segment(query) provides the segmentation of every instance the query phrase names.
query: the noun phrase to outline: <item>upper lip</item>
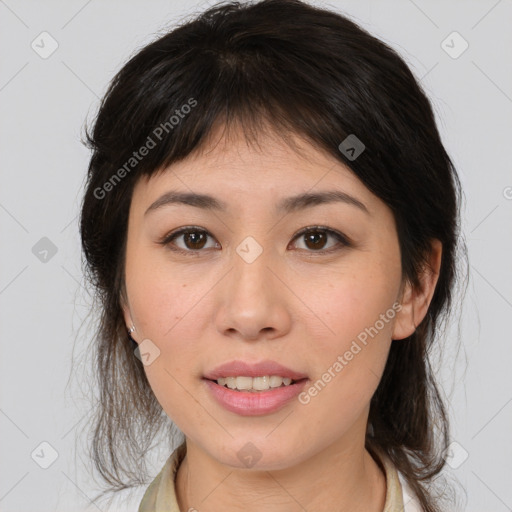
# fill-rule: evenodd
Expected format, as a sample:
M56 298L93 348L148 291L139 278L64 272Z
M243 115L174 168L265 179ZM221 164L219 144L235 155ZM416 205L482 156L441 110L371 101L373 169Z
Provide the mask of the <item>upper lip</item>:
M207 372L203 377L210 380L216 380L220 378L242 376L258 377L263 376L276 376L287 377L293 380L300 380L308 377L307 375L290 369L274 361L268 360L262 361L258 363L250 363L240 360L236 360L224 363Z

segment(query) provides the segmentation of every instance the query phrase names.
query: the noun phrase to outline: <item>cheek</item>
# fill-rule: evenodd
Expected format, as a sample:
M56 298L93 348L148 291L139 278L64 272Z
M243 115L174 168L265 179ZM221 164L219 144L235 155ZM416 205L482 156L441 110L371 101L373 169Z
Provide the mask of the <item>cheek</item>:
M126 284L131 308L139 329L145 337L163 345L164 340L173 337L174 332L179 331L184 319L193 312L197 315L198 310L193 308L200 300L202 295L201 276L196 272L185 271L177 271L162 255L162 251L156 251L141 244L136 246L129 249L126 264Z
M196 422L199 411L188 393L183 389L188 387L191 378L197 371L196 367L201 355L199 344L193 342L199 339L200 332L198 317L203 309L198 304L204 294L200 284L193 286L193 283L202 283L199 275L197 281L191 277L190 273L170 272L170 266L152 259L150 254L144 254L140 250L127 259L126 267L127 290L134 319L142 339L149 339L159 349L159 356L150 364L143 367L154 394L166 414L174 420L180 428Z
M321 393L324 400L362 406L372 395L383 372L391 343L392 330L396 313L395 301L400 284L400 269L395 265L381 265L379 260L369 260L365 263L362 259L348 271L333 276L312 298L315 310L329 328L322 328L323 335L318 332L315 337L315 350L311 355L310 360L314 360L315 378L330 382Z
M346 267L343 271L331 272L329 276L324 276L318 281L319 287L303 289L303 294L307 292L308 301L322 322L316 322L322 326L323 336L318 331L316 338L325 351L327 348L341 350L361 333L373 326L379 319L381 314L385 314L395 302L400 285L400 270L399 266L386 263L382 264L380 260L373 258L358 258L357 262ZM390 312L383 326L379 321L378 329L383 336L391 336L394 313Z
M126 283L130 306L141 339L149 339L159 348L161 357L145 368L149 378L159 371L165 375L167 370L177 376L187 374L190 378L190 368L198 362L201 348L197 341L201 339L201 334L210 317L207 307L209 297L207 292L213 285L202 271L193 264L187 268L178 269L170 264L159 252L139 246L133 248L126 262Z

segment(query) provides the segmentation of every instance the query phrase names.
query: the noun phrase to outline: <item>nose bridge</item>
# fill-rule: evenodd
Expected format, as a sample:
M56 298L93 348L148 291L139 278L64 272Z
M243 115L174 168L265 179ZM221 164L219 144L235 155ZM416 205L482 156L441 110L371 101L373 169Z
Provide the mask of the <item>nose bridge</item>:
M218 329L224 332L236 330L244 339L257 339L263 330L267 331L271 330L276 334L285 331L290 320L290 316L285 303L286 299L282 292L278 288L283 286L281 282L275 278L274 274L280 272L275 268L277 260L273 256L272 251L264 247L252 237L247 237L236 247L231 256L231 270L228 274L229 284L225 287L221 308L218 312Z
M234 268L232 274L234 290L238 300L243 301L254 294L261 301L265 299L260 295L270 292L272 287L271 278L272 274L268 268L273 266L271 250L269 247L265 247L252 236L248 236L237 246L233 258L233 264Z

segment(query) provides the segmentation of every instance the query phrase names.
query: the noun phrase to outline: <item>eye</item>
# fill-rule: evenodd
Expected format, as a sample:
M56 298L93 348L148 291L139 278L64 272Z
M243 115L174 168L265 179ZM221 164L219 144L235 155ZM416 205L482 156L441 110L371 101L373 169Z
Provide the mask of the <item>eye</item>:
M206 247L206 242L211 237L206 230L193 226L189 226L185 228L182 228L167 235L159 243L170 248L173 251L190 255L196 254ZM176 247L174 243L174 239L181 239L185 247Z
M304 241L306 250L309 252L324 254L322 253L329 253L351 245L348 239L340 233L329 228L321 226L314 226L302 229L294 238L294 241L298 239ZM325 247L326 243L329 238L334 239L339 243L332 245L326 249Z
M196 256L204 249L220 248L220 244L214 243L208 247L207 243L209 239L215 240L206 230L193 226L189 226L172 232L165 236L159 243L176 252L187 255ZM298 248L308 252L322 254L333 252L342 248L351 246L351 244L345 236L338 232L329 228L321 226L311 226L303 229L294 236L293 240L302 239L305 244L305 248ZM325 246L329 238L333 239L337 242L326 249ZM174 240L181 240L182 246L178 245Z

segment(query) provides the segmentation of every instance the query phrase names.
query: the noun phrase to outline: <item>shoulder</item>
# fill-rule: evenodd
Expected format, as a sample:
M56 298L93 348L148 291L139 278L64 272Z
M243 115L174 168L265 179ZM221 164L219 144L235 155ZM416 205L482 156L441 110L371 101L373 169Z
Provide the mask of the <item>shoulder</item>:
M403 474L400 472L391 459L380 447L374 446L369 449L374 459L384 472L386 479L386 499L384 507L384 512L423 512L416 495L409 486Z
M404 512L424 512L415 493L410 487L407 482L404 476L399 472L397 472L400 483L402 488L402 492L404 507Z
M169 457L160 472L146 490L139 505L138 512L151 512L163 510L170 512L179 512L175 486L175 481L178 468L186 454L186 444L184 443L177 447Z
M179 512L175 492L174 482L177 469L186 452L186 446L182 444L172 452L157 475L148 486L138 486L116 492L102 499L99 503L99 507L102 512L133 512L137 510L140 512L153 512L157 510L165 510L169 512ZM98 512L98 505L92 504L81 512Z

